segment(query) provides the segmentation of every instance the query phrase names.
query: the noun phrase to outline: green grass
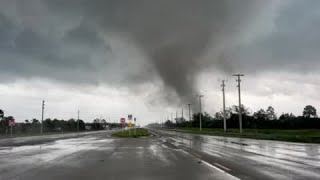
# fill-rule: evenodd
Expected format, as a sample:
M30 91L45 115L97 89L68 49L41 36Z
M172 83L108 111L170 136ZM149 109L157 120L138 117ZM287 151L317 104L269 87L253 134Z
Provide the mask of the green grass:
M13 133L13 134L12 138L21 137L38 136L44 135L42 136L49 135L66 134L78 133L76 132L78 131L65 131L63 132L43 132L43 134L42 134L39 132L29 132L23 133L21 132L17 133ZM9 131L8 133L4 135L5 134L0 134L0 139L3 138L11 138L10 133ZM87 132L91 132L89 131L79 131L79 133Z
M239 137L256 139L275 140L284 141L295 142L316 143L320 143L320 130L318 129L299 129L291 130L269 129L244 129L242 134L239 134L239 129L228 129L227 133L223 133L223 129L205 128L202 129L202 132L199 131L199 128L178 128L177 131L182 131L188 133L198 134L211 135L220 136L235 137Z
M120 131L116 133L112 134L112 136L119 137L124 137L128 138L131 137L129 138L133 137L136 138L138 137L149 136L150 134L148 130L141 128L137 128L136 130L136 134L134 133L134 129L128 130Z

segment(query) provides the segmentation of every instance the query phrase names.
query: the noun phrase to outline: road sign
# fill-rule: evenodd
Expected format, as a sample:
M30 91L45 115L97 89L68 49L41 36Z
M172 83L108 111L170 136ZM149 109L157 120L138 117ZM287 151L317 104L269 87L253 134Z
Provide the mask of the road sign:
M10 119L9 122L9 126L11 127L15 126L15 120L14 119Z
M128 116L128 120L131 121L132 119L132 114L129 114Z
M11 138L12 136L12 130L15 125L15 120L14 119L10 119L9 121L10 133Z
M132 127L132 124L130 120L128 123L128 127Z
M120 121L123 125L125 122L125 118L121 118Z

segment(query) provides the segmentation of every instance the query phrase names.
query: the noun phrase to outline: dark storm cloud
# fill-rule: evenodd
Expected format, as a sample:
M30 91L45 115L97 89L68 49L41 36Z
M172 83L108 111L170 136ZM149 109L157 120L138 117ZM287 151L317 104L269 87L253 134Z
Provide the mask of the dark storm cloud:
M292 3L281 10L274 22L274 27L271 33L263 38L253 42L246 46L243 46L234 51L234 55L232 59L238 58L239 61L232 60L234 64L244 71L252 73L256 73L260 71L290 71L295 73L306 72L317 72L317 68L319 64L319 58L320 38L319 34L320 22L320 1L314 0L308 1L289 1Z
M73 83L104 83L119 86L132 86L154 81L159 78L165 86L165 95L174 92L184 101L197 92L196 79L199 74L206 69L213 68L228 72L235 71L248 71L268 68L272 70L280 64L284 64L289 61L299 63L304 56L312 54L314 58L318 55L315 47L318 47L316 33L318 16L309 13L309 17L302 18L297 14L310 10L314 13L318 8L317 1L310 1L301 7L296 4L291 5L270 21L275 22L275 31L269 32L261 39L257 40L253 39L250 43L241 43L245 38L244 33L257 33L250 29L255 26L255 21L259 21L259 16L265 10L274 1L238 0L205 0L199 1L187 0L175 1L169 0L161 1L139 0L41 0L30 1L28 6L21 5L21 1L16 1L19 11L23 11L23 18L20 13L0 12L0 41L2 57L0 71L4 73L10 73L18 77L45 77ZM44 8L33 15L32 3ZM293 28L294 23L305 28ZM310 31L305 38L300 35ZM312 25L307 22L311 20L315 17ZM36 22L37 28L29 25ZM297 51L291 53L292 48ZM40 18L39 13L44 13ZM13 74L11 69L16 70Z
M76 9L73 15L77 14L77 11L85 13L84 19L90 20L95 19L99 27L106 33L117 33L124 34L133 40L143 51L166 87L170 90L174 90L181 99L196 93L195 84L195 79L201 71L201 69L213 64L212 62L200 61L201 56L208 50L209 42L223 43L223 39L235 35L247 25L252 16L262 8L264 3L252 1L244 1L240 2L236 1L191 1L93 1L96 3L88 3L88 1L77 1ZM65 3L54 1L48 1L49 4L56 9L71 9L74 4L71 0ZM150 74L145 74L142 76L150 76ZM214 59L213 62L220 62Z
M90 27L90 25L86 25L82 23L79 26L74 28L67 32L66 33L64 36L65 39L64 39L68 44L68 42L78 44L83 44L88 46L89 47L93 48L100 47L104 45L104 43L103 39L99 35L95 28ZM108 50L108 47L106 47L106 50Z

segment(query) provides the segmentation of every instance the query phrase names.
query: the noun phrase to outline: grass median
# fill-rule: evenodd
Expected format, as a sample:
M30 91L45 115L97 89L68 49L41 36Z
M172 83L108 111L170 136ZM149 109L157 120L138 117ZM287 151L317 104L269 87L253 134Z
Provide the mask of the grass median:
M117 137L134 138L149 136L150 134L148 130L141 128L136 128L136 130L133 129L120 131L116 133L112 134L112 136Z
M316 143L320 143L320 130L318 129L296 129L292 130L272 129L244 129L242 134L239 134L239 129L229 129L225 134L223 130L224 129L208 128L203 128L201 132L200 133L199 128L178 128L177 131L181 131L183 132L195 134L212 135L218 136L235 137L250 138L254 139L275 140L293 142Z

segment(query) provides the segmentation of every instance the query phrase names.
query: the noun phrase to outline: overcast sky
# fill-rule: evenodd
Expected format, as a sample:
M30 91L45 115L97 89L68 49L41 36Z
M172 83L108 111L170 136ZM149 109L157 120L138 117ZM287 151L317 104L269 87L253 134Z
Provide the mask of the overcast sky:
M198 111L196 94L203 93L203 109L213 115L217 111L221 110L222 102L220 80L226 79L226 106L237 105L237 95L236 82L232 74L243 73L242 90L242 103L253 111L272 105L279 116L282 112L291 112L297 115L301 114L304 106L310 104L320 109L320 78L319 74L320 36L320 0L298 0L196 0L67 0L0 0L0 108L8 115L14 116L17 121L34 118L41 119L41 100L46 100L45 118L76 118L78 108L82 119L90 122L96 117L118 122L120 118L132 114L143 124L158 121L162 118L184 108L186 113L188 103L193 103L193 111Z

